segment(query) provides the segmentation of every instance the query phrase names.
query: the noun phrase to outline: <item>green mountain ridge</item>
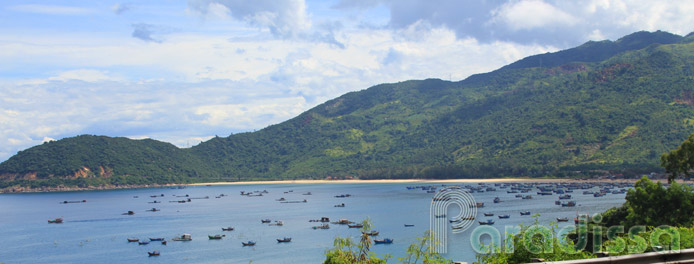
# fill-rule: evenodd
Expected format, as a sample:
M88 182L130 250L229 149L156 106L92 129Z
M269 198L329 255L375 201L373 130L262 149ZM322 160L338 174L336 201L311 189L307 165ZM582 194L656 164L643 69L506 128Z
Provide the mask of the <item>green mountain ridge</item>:
M171 183L276 179L301 179L349 176L363 178L442 178L574 175L576 171L603 170L638 173L661 170L658 165L661 154L677 146L693 130L694 120L694 35L681 36L658 31L633 33L616 41L589 42L578 47L553 53L530 56L489 73L477 74L458 82L431 79L378 85L358 92L351 92L317 106L285 122L254 132L214 138L188 149L180 149L170 144L152 140L134 140L84 135L39 145L20 152L0 165L0 188L16 185L32 186Z

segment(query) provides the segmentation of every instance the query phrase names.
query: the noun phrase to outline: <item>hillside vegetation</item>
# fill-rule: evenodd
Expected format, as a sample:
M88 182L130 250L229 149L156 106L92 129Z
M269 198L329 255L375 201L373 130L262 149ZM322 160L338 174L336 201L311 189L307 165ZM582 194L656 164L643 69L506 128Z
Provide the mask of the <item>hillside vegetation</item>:
M528 57L489 73L475 75L456 83L433 79L377 85L365 90L348 93L311 109L288 121L254 132L214 138L189 149L180 149L170 144L151 140L135 140L84 135L44 144L22 151L0 165L1 187L16 185L51 186L57 184L79 184L172 183L226 180L297 179L352 176L362 178L446 178L524 176L567 176L594 170L609 170L630 173L659 171L659 155L676 146L691 133L694 126L694 34L684 37L660 31L635 33L616 41L589 42L573 49Z

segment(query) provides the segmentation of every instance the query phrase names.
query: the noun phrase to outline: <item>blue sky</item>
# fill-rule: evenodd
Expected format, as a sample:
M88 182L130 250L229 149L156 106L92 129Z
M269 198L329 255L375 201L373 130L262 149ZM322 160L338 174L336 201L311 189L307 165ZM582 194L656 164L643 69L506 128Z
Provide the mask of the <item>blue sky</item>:
M214 136L256 130L287 120L325 101L351 91L358 91L380 83L429 78L460 80L472 74L490 71L526 56L577 46L589 40L616 39L631 32L663 30L682 35L694 31L694 5L691 1L535 0L424 1L408 0L342 0L324 1L300 0L78 1L24 1L5 0L0 3L0 162L19 151L48 140L87 134L158 139L183 147L195 145Z

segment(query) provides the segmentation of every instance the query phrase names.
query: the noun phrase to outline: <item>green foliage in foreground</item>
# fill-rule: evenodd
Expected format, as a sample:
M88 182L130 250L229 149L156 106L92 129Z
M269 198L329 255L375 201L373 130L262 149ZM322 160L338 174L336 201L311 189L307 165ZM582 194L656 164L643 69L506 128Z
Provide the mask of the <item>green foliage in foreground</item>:
M677 149L670 151L670 153L663 154L661 157L661 166L665 168L666 172L670 173L667 181L671 182L681 174L684 174L688 178L692 169L694 169L694 134L690 134L688 139L685 140Z
M170 144L152 140L135 140L84 135L43 144L20 152L0 165L0 188L15 185L33 186L174 183L220 181L321 179L328 177L389 178L493 178L519 176L564 176L602 174L607 170L632 176L662 170L657 162L659 156L680 143L694 128L694 43L691 39L662 32L638 32L612 43L587 43L579 47L555 53L538 55L517 64L488 73L475 75L458 82L430 79L378 85L365 90L349 93L319 105L290 120L253 132L213 138L189 149L180 149Z
M504 245L489 245L481 249L490 253L484 254L477 254L477 260L473 263L484 264L527 263L532 262L532 258L541 258L547 261L555 261L594 258L595 256L589 252L575 249L574 242L565 237L557 237L557 224L553 223L548 227L540 226L536 218L534 224L529 226L523 225L519 225L519 232L515 234L506 234L505 237Z
M624 226L627 230L632 227L637 225L646 226L655 226L666 225L676 227L683 227L694 226L694 195L694 189L687 185L674 182L667 188L660 182L654 182L645 177L636 182L635 187L627 192L625 199L627 201L620 207L611 209L602 214L603 223L607 226L618 225Z
M326 252L326 260L322 263L327 264L386 264L392 256L388 255L381 257L376 256L370 249L372 244L370 236L364 233L371 231L372 225L368 219L363 221L362 235L358 244L348 237L346 238L336 237L334 243L334 248L330 249ZM417 238L419 242L415 244L410 245L407 250L407 256L398 258L398 263L405 264L415 264L419 263L426 264L449 264L453 261L442 257L433 250L431 234L427 231L423 237Z

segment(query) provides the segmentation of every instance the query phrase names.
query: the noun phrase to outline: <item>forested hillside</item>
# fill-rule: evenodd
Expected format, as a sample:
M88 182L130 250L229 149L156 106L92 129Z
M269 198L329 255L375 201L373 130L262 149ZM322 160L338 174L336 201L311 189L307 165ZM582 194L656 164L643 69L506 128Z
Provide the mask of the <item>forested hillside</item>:
M593 170L608 170L637 173L658 170L659 156L676 146L694 130L694 34L684 37L660 31L635 33L616 41L590 42L572 49L529 57L489 73L478 74L456 83L434 79L378 85L362 91L348 93L311 109L288 121L254 132L214 138L189 149L180 149L170 144L151 140L81 136L39 145L19 153L0 165L1 187L22 184L44 185L67 184L166 183L200 181L317 178L350 176L364 178L435 178L578 175Z

